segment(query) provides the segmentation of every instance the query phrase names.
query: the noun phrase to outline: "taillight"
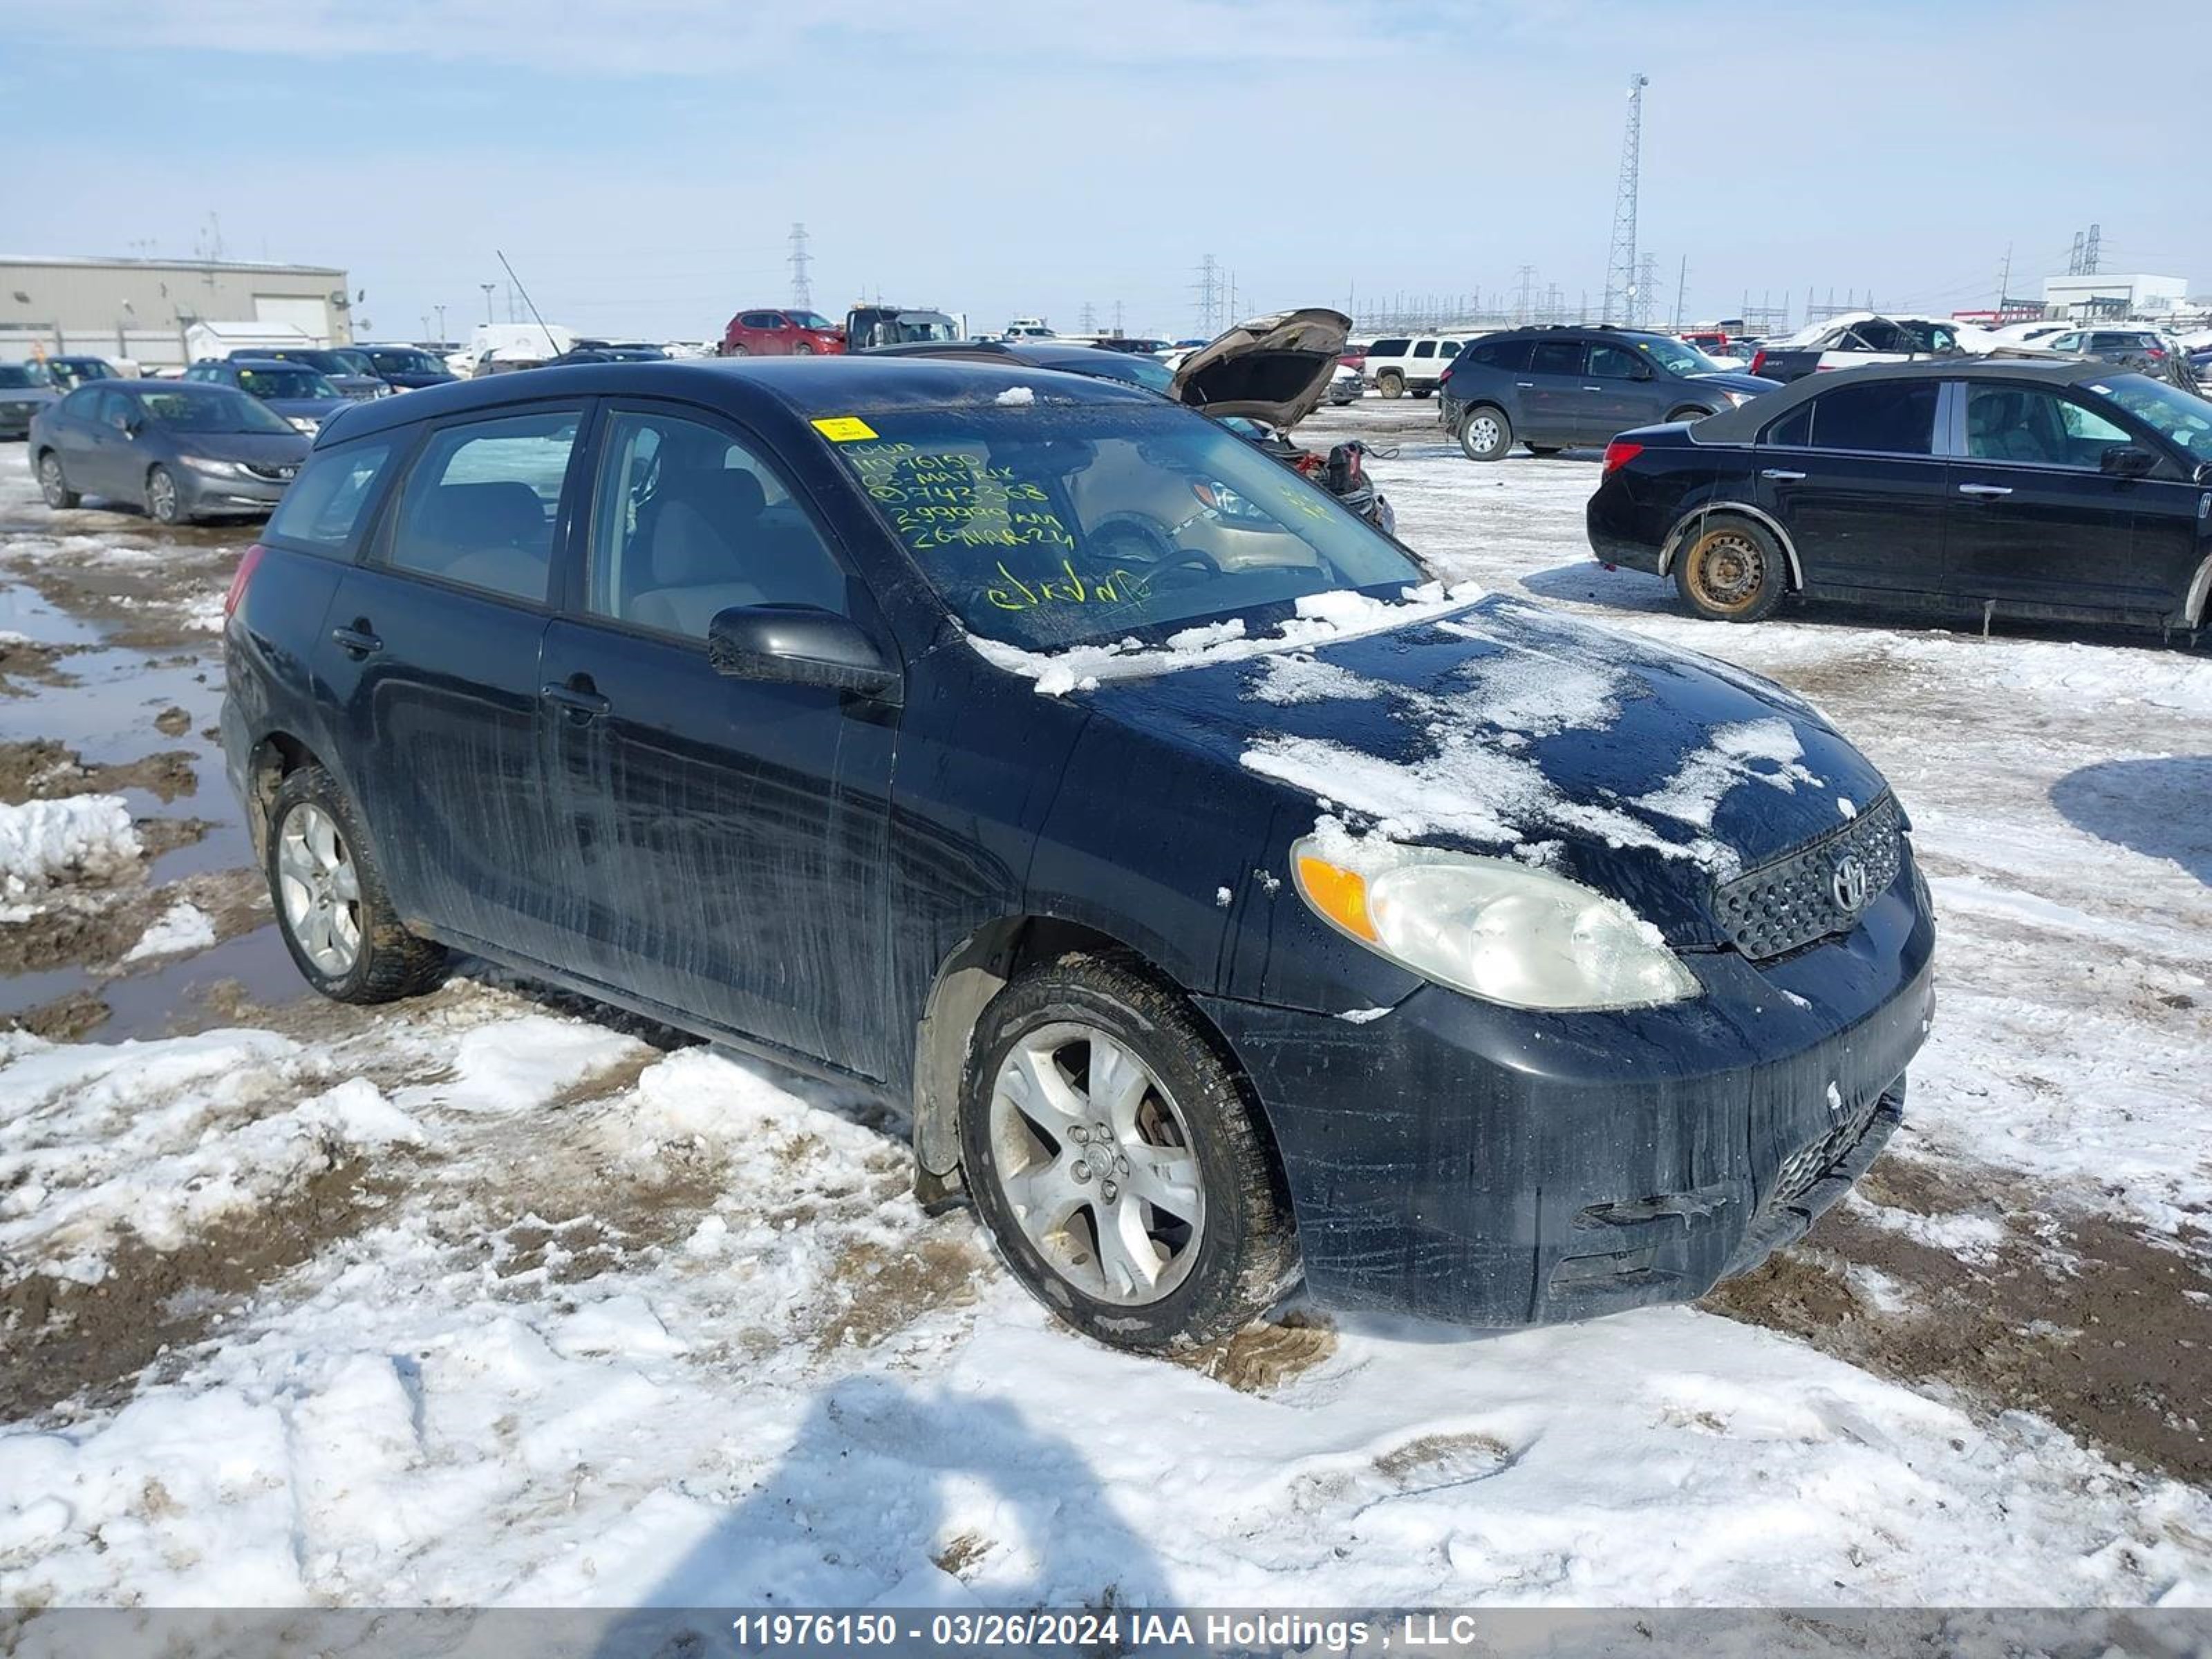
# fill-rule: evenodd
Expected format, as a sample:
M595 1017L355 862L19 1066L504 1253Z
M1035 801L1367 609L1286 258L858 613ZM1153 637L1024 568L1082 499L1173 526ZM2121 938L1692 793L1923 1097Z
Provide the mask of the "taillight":
M1765 349L1762 348L1756 350L1747 370L1751 374L1757 375L1762 373L1767 355Z
M1440 386L1449 382L1453 372L1453 366L1448 366L1441 371L1437 380Z
M2165 348L2155 345L2152 345L2145 349L2148 356L2154 359L2163 359L2166 355Z
M1603 455L1602 474L1610 474L1633 459L1643 453L1644 447L1639 443L1617 438L1607 444Z
M226 621L234 613L244 596L250 580L266 550L262 544L257 543L249 545L241 556L225 599L223 614Z

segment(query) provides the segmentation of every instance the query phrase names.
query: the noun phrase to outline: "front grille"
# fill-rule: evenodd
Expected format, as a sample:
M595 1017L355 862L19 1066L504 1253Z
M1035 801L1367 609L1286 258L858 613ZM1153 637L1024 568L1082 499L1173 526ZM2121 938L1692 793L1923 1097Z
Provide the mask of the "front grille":
M281 465L246 462L240 464L243 471L249 475L261 480L274 483L288 483L296 473L296 465L292 464Z
M1859 1108L1785 1159L1778 1170L1767 1201L1771 1204L1787 1204L1802 1196L1863 1138L1881 1102L1879 1096L1864 1102Z
M1716 914L1735 948L1755 961L1773 957L1855 926L1865 905L1847 910L1835 896L1838 869L1846 858L1855 857L1866 871L1866 903L1885 892L1895 879L1902 860L1902 816L1894 798L1887 795L1834 832L1717 887Z

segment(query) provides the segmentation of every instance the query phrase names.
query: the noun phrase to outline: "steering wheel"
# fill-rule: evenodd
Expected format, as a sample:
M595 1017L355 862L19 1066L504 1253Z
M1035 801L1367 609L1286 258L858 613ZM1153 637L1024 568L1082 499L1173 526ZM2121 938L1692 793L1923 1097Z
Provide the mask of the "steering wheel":
M1091 530L1085 550L1088 556L1103 564L1121 562L1139 564L1154 568L1164 568L1177 559L1178 552L1168 526L1148 516L1130 511L1109 516Z

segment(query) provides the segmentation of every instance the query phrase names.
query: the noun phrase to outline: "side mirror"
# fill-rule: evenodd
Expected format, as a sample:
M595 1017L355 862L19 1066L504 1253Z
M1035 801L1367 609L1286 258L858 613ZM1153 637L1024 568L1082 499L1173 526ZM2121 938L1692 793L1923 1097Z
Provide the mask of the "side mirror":
M2140 477L2147 475L2155 467L2157 458L2148 450L2132 445L2120 445L2104 451L2100 459L2100 470L2106 473L2123 477Z
M2198 464L2192 471L2192 482L2199 485L2212 485L2212 460Z
M717 613L708 624L708 661L716 672L728 678L769 683L821 686L870 696L895 706L902 702L902 678L866 632L847 617L812 605L734 606Z

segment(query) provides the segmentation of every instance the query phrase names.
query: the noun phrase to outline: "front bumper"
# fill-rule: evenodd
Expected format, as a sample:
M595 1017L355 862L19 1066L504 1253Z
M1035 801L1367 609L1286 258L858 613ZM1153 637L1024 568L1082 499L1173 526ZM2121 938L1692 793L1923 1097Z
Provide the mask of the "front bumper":
M289 483L262 479L249 474L229 477L205 475L185 465L171 469L179 483L180 497L186 510L195 514L266 514L274 508L284 494Z
M1849 936L1760 965L1728 951L1688 957L1705 994L1669 1007L1602 1014L1539 1015L1504 1009L1429 986L1369 1023L1216 999L1204 1004L1252 1080L1282 1158L1312 1297L1325 1306L1388 1309L1490 1328L1549 1323L1698 1296L1801 1235L1871 1162L1901 1118L1905 1073L1932 1018L1932 925L1910 866Z

